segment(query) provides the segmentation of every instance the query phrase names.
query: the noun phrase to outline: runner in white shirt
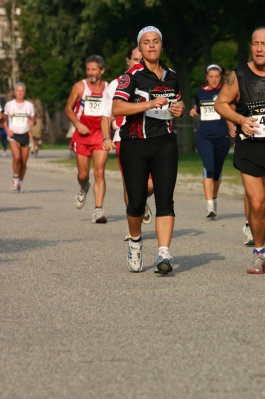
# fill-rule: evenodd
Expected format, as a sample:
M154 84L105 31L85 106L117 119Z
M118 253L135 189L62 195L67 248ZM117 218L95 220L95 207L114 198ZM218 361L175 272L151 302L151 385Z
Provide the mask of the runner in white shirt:
M26 92L26 87L24 83L18 82L15 86L14 93L15 99L7 102L4 108L4 113L6 116L7 120L4 124L4 127L7 133L9 143L13 158L13 178L11 188L13 191L22 193L24 192L22 184L26 171L26 165L30 150L29 145L30 137L29 133L31 127L35 125L36 121L34 108L33 104L28 101L24 100Z
M118 78L113 80L110 84L103 97L101 105L101 111L102 115L101 124L101 128L103 136L103 142L102 147L106 150L111 151L116 148L116 153L118 160L120 170L122 175L122 179L124 191L124 200L127 208L128 202L128 197L127 192L124 181L123 174L121 166L119 157L120 151L120 139L119 130L125 121L125 117L121 116L116 117L116 118L112 116L112 109L113 97L120 79ZM134 46L130 47L127 53L126 62L129 68L136 64L141 60L142 56L141 52L139 51L138 44ZM151 223L152 217L151 209L148 204L146 204L145 213L143 220L143 223L147 224ZM148 182L148 197L153 194L153 182L150 175ZM110 125L116 131L112 141L109 135ZM130 234L127 232L123 240L128 241L130 238Z

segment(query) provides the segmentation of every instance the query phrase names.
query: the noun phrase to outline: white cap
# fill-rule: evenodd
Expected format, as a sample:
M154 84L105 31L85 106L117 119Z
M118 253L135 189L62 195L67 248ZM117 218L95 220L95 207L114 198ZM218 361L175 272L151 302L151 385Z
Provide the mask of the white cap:
M159 34L159 35L161 39L162 42L162 32L161 34L160 30L153 26L148 26L146 27L141 30L140 31L138 35L137 40L138 46L140 41L140 40L143 34L145 34L147 32L153 31Z

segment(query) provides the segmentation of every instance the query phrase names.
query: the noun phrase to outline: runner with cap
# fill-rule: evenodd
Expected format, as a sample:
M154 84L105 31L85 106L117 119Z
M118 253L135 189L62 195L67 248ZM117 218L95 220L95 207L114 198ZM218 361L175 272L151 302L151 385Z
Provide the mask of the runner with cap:
M190 116L200 115L200 123L197 129L195 143L197 149L201 157L204 166L203 183L207 209L206 218L215 218L217 215L217 198L222 178L222 170L225 159L229 151L230 147L229 126L232 130L234 124L223 119L214 109L214 103L221 89L222 68L217 64L211 64L206 69L205 75L207 83L198 89L195 96L195 104L190 112Z
M177 176L178 156L177 138L172 129L172 117L184 117L184 104L182 100L176 73L167 67L160 59L162 48L162 33L155 27L149 26L144 28L139 32L137 40L142 56L142 61L128 70L121 78L114 96L113 107L113 115L126 115L126 123L120 127L121 144L120 153L120 159L124 175L124 179L128 194L127 218L131 236L128 247L127 265L132 272L140 272L143 268L141 226L145 209L148 175L152 174L156 207L156 231L158 242L158 255L155 261L155 273L166 274L173 271L173 259L169 252L174 224L174 207L173 196Z
M103 141L102 146L106 151L111 151L115 149L122 178L124 194L124 201L127 208L128 202L128 196L123 176L122 168L120 162L120 136L119 132L120 128L125 121L125 117L121 116L113 117L112 112L113 97L121 77L115 79L109 84L108 88L105 93L101 105L101 111L102 115L101 124L101 128L103 136ZM129 68L136 64L140 62L142 55L139 49L138 45L133 45L128 49L127 53L126 62ZM152 220L152 213L149 205L146 202L145 209L145 213L143 219L143 223L150 224ZM149 175L148 184L148 198L153 194L153 184L151 175ZM127 230L123 241L128 241L130 238L130 234ZM110 125L115 132L112 140L110 134Z

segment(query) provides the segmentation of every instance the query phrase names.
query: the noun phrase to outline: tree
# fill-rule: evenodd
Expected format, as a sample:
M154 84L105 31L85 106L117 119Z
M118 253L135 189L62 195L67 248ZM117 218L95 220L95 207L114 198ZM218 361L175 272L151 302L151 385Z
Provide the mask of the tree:
M105 78L111 80L124 72L124 60L127 48L135 42L139 30L148 25L156 25L163 34L164 57L177 73L184 101L188 111L192 105L193 87L191 77L194 72L202 77L205 66L212 62L212 51L218 43L223 43L220 48L234 48L234 42L238 42L238 53L241 60L246 61L249 36L254 27L261 24L265 9L265 0L245 0L243 7L241 0L214 2L207 0L187 0L183 2L171 0L82 0L78 3L74 0L20 0L22 11L23 50L20 57L21 73L24 79L30 83L29 88L33 95L38 95L51 113L62 107L73 83L84 76L84 59L91 54L101 54L107 62ZM193 123L188 115L177 122L180 150L185 153L193 150ZM222 54L217 54L222 65L224 59ZM230 64L229 68L236 67L236 60L234 65Z
M46 113L49 124L49 129L52 143L56 138L56 131L60 127L56 126L55 112L64 108L64 103L69 94L69 87L74 83L74 76L81 67L81 63L76 62L74 74L71 62L78 49L73 50L75 43L75 37L78 33L78 27L76 24L80 10L78 6L74 8L74 2L60 1L39 1L23 0L21 6L22 10L21 25L23 44L19 59L20 63L21 79L27 84L27 93L30 98L39 98L46 109ZM70 15L75 12L77 15ZM81 58L76 57L77 61Z

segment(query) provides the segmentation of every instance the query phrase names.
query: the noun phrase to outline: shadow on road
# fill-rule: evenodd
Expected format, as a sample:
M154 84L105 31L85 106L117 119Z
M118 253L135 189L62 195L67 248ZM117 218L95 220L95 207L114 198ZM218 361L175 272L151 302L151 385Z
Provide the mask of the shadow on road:
M177 274L191 270L194 268L204 266L212 262L213 261L221 261L225 260L225 257L220 255L216 253L203 253L196 255L188 256L174 257L173 260L174 268L173 272L167 275L157 275L160 277L175 277ZM143 268L143 272L147 271L151 269L155 269L153 265L151 265Z
M80 239L58 240L44 240L24 239L0 239L0 243L1 253L4 254L8 254L24 251L31 249L44 248L48 246L51 247L51 246L55 246L59 244L66 243L80 242Z
M42 209L44 208L37 206L39 207L34 206L36 207L16 207L0 208L0 212L7 212L11 211L9 212L16 211L21 211L35 209L33 210L39 209L37 210Z

